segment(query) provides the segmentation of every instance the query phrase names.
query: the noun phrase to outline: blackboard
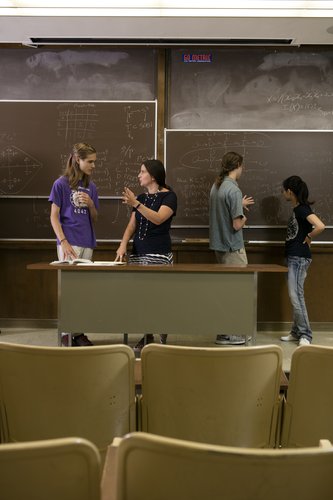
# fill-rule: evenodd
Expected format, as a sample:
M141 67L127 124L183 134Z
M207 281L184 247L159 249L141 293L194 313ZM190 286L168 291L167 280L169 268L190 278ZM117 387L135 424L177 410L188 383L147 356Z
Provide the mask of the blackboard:
M82 47L34 48L14 47L1 49L1 60L2 70L0 80L0 91L1 99L22 100L39 100L43 99L52 100L110 100L152 101L156 96L156 74L157 54L155 49L143 47L128 48L120 47L102 47Z
M61 174L73 144L81 141L90 143L97 149L97 164L94 178L100 196L120 196L124 185L137 186L137 173L143 159L155 157L155 107L155 102L61 102L33 101L27 102L17 101L15 102L0 102L0 195L11 196L48 196L55 179Z
M188 227L193 238L196 233L202 237L202 228L209 225L209 195L211 187L220 168L222 156L228 151L235 151L243 155L245 168L239 184L243 193L254 197L255 203L248 214L248 224L252 229L256 239L276 240L281 239L274 230L285 226L291 211L291 206L283 199L281 191L282 181L290 175L300 175L308 183L311 199L315 200L314 210L328 226L333 224L333 201L332 197L333 175L332 132L302 131L213 131L165 130L165 160L168 182L178 194L178 211L173 226L184 227L180 233L184 236L184 228Z
M239 47L174 49L171 54L169 112L168 128L179 129L295 129L333 129L333 90L332 85L333 63L333 51L331 47L290 47L286 48L258 47ZM209 63L187 63L191 54L205 54Z
M129 212L121 203L119 199L125 184L138 193L138 173L142 160L156 156L156 102L104 102L14 101L0 103L1 122L0 127L0 239L54 239L49 219L50 206L47 199L54 181L61 174L73 144L82 141L91 143L97 149L97 160L93 178L97 186L101 204L96 231L98 240L120 239L128 220Z
M1 230L0 239L35 240L55 240L55 236L51 227L50 220L50 204L46 198L0 198L0 226ZM98 221L95 227L96 236L99 241L106 240L120 240L130 217L130 210L118 199L101 199L99 213Z

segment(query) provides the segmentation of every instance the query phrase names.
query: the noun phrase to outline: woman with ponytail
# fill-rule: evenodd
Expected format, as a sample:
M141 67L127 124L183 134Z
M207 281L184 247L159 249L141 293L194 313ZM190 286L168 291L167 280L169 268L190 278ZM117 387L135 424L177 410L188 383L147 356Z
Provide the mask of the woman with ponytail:
M95 168L96 156L96 150L91 145L84 143L78 143L73 146L72 151L67 161L66 167L63 175L54 182L49 199L51 203L51 224L57 239L57 252L59 261L82 258L91 260L96 243L93 224L97 221L98 199L96 186L90 179ZM73 337L73 345L92 345L88 338L82 333ZM63 334L62 341L64 345L68 345L68 334Z
M299 176L293 175L283 181L283 194L285 199L291 202L293 208L293 212L288 222L285 249L286 257L288 268L288 291L293 310L293 322L290 334L286 336L281 337L281 341L291 341L298 342L299 345L309 345L312 341L312 332L308 317L304 294L304 284L308 269L312 261L311 250L311 241L325 229L324 223L312 212L311 206L313 203L308 200L309 193L307 185Z

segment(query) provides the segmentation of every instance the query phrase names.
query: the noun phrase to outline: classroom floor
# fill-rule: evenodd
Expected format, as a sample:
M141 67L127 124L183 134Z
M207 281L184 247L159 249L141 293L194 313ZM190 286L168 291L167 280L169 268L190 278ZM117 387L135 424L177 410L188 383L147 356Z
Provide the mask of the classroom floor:
M28 328L1 328L0 338L0 342L7 342L30 345L53 346L57 346L58 338L56 329ZM287 332L258 332L256 338L256 345L276 344L281 346L283 350L283 370L289 374L292 353L296 348L298 344L279 341L281 335L285 335ZM211 339L206 336L182 336L174 335L169 337L168 344L179 345L209 347L219 347L214 344L214 338ZM119 334L89 334L90 340L96 345L101 345L123 343L123 335ZM324 332L313 332L313 345L333 346L333 332L326 331ZM132 346L142 337L139 335L129 335L129 345ZM155 342L159 341L158 336L155 336Z

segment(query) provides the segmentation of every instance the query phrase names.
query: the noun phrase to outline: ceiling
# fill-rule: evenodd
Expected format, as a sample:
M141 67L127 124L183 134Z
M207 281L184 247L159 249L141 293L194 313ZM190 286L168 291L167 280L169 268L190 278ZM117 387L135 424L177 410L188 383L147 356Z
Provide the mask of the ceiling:
M304 2L283 0L279 2L275 1L251 1L251 6L258 6L245 9L237 7L245 2L232 1L233 8L212 8L212 4L221 6L227 2L214 2L207 0L205 8L144 8L128 9L120 8L65 8L61 9L53 8L38 9L32 8L3 8L2 5L8 5L16 2L0 2L0 43L19 43L36 45L59 44L94 44L177 45L201 44L204 39L213 45L225 45L232 44L243 45L274 44L309 45L331 45L333 41L333 1ZM178 1L180 7L189 3ZM314 8L303 8L309 4ZM140 3L131 1L132 5ZM96 4L104 3L96 0ZM286 9L286 5L294 7ZM146 4L155 2L140 2ZM123 1L124 5L129 2Z

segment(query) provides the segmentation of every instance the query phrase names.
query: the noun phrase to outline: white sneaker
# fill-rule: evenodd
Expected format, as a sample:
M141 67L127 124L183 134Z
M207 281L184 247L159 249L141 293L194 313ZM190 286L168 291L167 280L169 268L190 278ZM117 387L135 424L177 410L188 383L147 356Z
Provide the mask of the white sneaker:
M290 335L280 337L281 342L282 341L289 342L298 342L299 340L298 338L291 334L288 334Z
M231 336L221 334L217 335L216 339L215 344L220 345L240 345L245 344L246 340L244 336L230 335Z
M309 340L307 338L303 337L301 337L299 341L299 344L297 345L302 346L306 346L311 344Z

